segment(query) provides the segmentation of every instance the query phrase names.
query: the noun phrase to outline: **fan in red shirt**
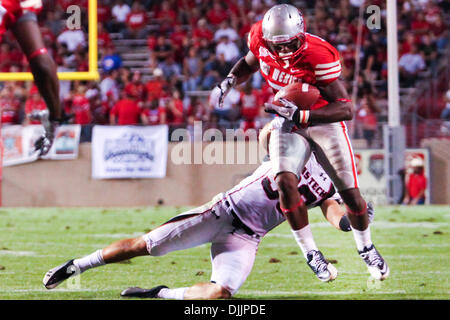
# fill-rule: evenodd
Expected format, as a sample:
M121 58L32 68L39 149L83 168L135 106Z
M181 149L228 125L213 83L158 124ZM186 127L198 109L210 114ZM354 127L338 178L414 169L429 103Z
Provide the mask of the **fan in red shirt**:
M244 120L243 125L243 130L246 131L251 128L254 129L255 127L255 119L259 116L261 108L259 107L263 104L261 102L261 98L259 95L257 90L253 89L251 81L247 81L241 93L240 98L241 114Z
M145 125L152 125L165 124L166 122L166 116L165 109L161 106L159 105L159 101L158 99L154 99L150 101L147 101L144 105L144 107L141 113L141 122Z
M160 20L160 23L168 23L172 26L176 24L176 17L177 19L176 12L172 10L168 1L163 1L160 9L156 15L156 19Z
M32 112L35 111L46 110L46 105L43 99L42 99L36 86L35 87L34 84L29 93L29 96L26 101L25 106L25 113L26 117L25 124L40 124L42 123L38 120L31 117Z
M132 78L130 82L126 84L124 90L128 96L135 98L138 102L142 102L145 98L146 92L146 87L142 82L142 77L140 72L138 71L134 71L132 75Z
M7 43L2 43L0 47L0 72L10 72L11 63L10 56L11 58L11 53L9 44Z
M106 47L107 48L113 47L113 44L109 34L104 28L102 23L98 23L97 26L97 30L98 34L97 39L97 44L99 51L103 51Z
M411 29L415 34L422 35L429 32L430 26L430 24L425 20L425 16L423 12L418 12L416 18L412 21L411 25Z
M142 5L137 1L133 3L131 10L126 19L126 23L128 28L128 35L126 36L137 38L141 38L145 37L146 33L145 27L147 20L146 13L143 9Z
M215 1L212 8L207 12L207 16L208 20L212 25L216 26L220 25L223 21L229 18L227 11L222 5L220 1Z
M197 22L197 26L193 31L193 37L194 41L198 41L201 39L205 38L209 41L211 41L212 40L214 36L213 32L209 29L207 25L207 21L205 19L201 19Z
M97 5L97 21L102 24L108 22L111 18L111 10L110 6L103 4L100 0Z
M361 127L363 136L366 140L369 148L371 148L378 128L378 124L377 119L375 112L378 111L373 101L368 97L364 97L361 101L361 107L358 111L356 116L357 122Z
M88 2L88 0L57 0L58 3L65 12L69 6L74 5L80 6L84 8L87 8Z
M79 86L76 93L71 97L66 113L74 115L74 123L76 124L85 125L91 123L92 117L90 109L90 105L89 101L85 95L85 89L83 86Z
M420 158L415 158L411 161L411 165L414 171L409 175L408 180L406 184L406 192L405 197L402 204L412 205L425 204L425 193L427 184L427 180L424 174L424 169L423 160Z
M184 124L184 116L183 103L180 97L180 93L178 90L174 90L173 94L171 99L168 99L166 106L166 110L167 120L168 124L177 125L178 125Z
M139 123L141 111L136 100L124 93L125 97L119 100L110 111L110 124L115 125L135 125Z
M18 114L21 103L19 99L14 95L14 88L11 86L7 86L1 91L0 95L1 117L1 125L15 124L19 123L18 122Z
M186 114L187 120L188 125L193 126L195 121L209 121L209 112L207 108L203 102L199 99L195 97L193 97L189 106L188 110Z
M170 35L170 39L173 45L177 47L181 47L187 35L187 34L180 25L176 25L175 24L173 33Z
M153 72L153 74L154 78L148 81L145 86L146 90L147 100L159 99L166 96L167 95L165 91L166 82L163 77L163 73L161 69L157 68L155 68Z
M92 109L95 120L95 123L100 124L108 124L109 122L109 116L110 112L114 106L115 104L114 94L112 91L108 91L106 95L106 99L105 100L99 99L100 101L99 106L98 104L97 108Z

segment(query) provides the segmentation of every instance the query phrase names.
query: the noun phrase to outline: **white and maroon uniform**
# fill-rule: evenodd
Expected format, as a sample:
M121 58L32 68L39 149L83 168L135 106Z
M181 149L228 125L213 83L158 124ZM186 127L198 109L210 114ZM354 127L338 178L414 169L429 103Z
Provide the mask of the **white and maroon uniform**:
M212 270L211 281L219 284L228 290L231 294L235 294L247 278L251 271L261 237L285 220L284 216L279 210L278 197L273 172L269 161L263 163L255 172L226 193L219 194L209 203L176 216L161 226L142 236L147 244L148 253L152 256L159 256L174 251L190 248L207 243L211 243L211 252ZM320 205L325 199L334 199L340 202L340 198L326 174L312 156L300 175L299 190L309 208Z
M358 183L353 152L344 122L325 124L317 124L298 129L291 121L281 121L277 119L273 128L269 145L269 151L272 159L273 169L276 173L287 171L295 173L304 166L309 157L311 151L310 146L317 150L318 160L331 178L339 191L352 188L358 187ZM319 37L306 33L304 45L301 52L297 57L290 60L283 60L271 53L262 37L262 21L253 25L248 37L248 47L259 61L261 74L275 92L288 84L298 80L316 86L327 86L338 78L341 73L341 65L338 51L331 45ZM327 101L321 97L310 109L326 108ZM291 134L294 130L301 135Z

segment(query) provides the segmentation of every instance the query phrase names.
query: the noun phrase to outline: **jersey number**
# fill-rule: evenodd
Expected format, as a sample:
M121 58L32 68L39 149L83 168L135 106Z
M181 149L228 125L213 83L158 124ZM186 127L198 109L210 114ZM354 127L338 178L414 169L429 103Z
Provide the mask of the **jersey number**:
M266 194L267 197L271 200L275 200L279 199L279 194L278 190L273 190L271 184L270 180L267 176L261 181L263 189ZM306 200L305 206L306 205L307 206L313 203L317 200L317 198L311 191L307 185L301 185L298 189L298 190L302 196L303 195ZM278 208L278 203L277 206Z

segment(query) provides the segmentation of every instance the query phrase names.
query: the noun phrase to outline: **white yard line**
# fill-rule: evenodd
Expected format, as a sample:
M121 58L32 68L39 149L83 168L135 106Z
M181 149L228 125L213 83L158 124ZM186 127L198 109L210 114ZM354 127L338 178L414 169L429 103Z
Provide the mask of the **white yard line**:
M392 229L390 228L430 228L449 227L450 225L449 223L441 222L442 223L424 222L400 222L378 221L374 221L371 226L375 227ZM326 222L318 222L309 224L313 227L321 228L324 227L332 227L330 223Z
M64 288L58 288L50 290L44 288L40 289L4 289L0 288L0 293L18 293L16 294L23 293L44 292L48 293L69 292L100 292L114 290L124 290L124 286L119 288L109 288L105 289L87 288L74 289Z
M79 234L79 236L93 237L96 238L133 238L139 236L144 235L144 232L136 232L134 233L121 233L101 234Z
M423 248L438 247L450 247L450 244L416 244L406 245L392 244L376 243L376 248L386 248L390 247L399 248L411 248L411 247L415 248L419 247ZM259 248L278 248L287 247L285 248L291 247L294 249L299 249L295 242L289 243L266 244L263 241ZM347 248L342 245L326 244L320 243L318 240L318 246L321 248ZM293 235L286 235L286 238L291 238L294 242ZM432 252L429 253L432 254Z
M35 252L29 251L22 251L4 250L0 250L0 255L6 255L23 256L35 256L36 254Z
M407 294L406 290L382 291L375 290L363 292L363 291L352 290L346 291L276 291L262 290L264 291L256 290L242 290L237 294L248 294L265 296L270 295L268 296L277 295L294 295L298 296L307 295L339 295L362 294L367 295L372 294Z

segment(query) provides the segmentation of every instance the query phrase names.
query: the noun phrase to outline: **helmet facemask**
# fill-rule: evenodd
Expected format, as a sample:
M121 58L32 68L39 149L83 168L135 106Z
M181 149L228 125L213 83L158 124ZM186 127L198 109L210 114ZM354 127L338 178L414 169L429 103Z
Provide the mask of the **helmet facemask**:
M272 54L283 60L288 60L295 59L305 46L305 25L302 13L292 5L282 4L273 7L265 13L262 23L262 28L263 38Z
M287 41L281 42L266 41L268 47L272 53L278 57L283 60L289 60L297 56L299 52L303 49L304 41L304 35L299 35L292 39Z

